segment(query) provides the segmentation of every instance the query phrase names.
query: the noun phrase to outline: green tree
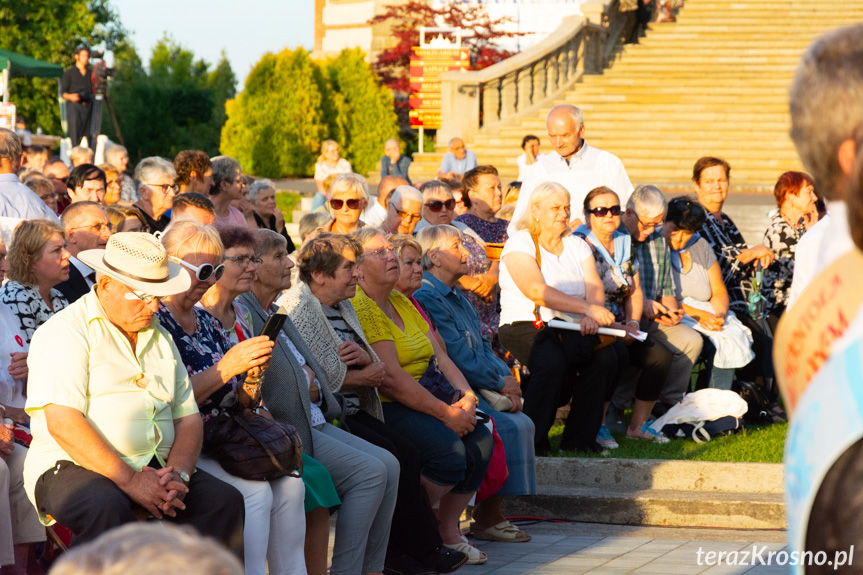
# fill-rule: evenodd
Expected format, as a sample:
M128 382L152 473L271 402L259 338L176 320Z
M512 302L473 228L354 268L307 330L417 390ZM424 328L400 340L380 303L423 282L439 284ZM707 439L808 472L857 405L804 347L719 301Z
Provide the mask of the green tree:
M375 168L376 162L380 159L385 141L398 136L397 117L395 113L392 91L380 84L371 67L365 61L362 49L344 49L337 57L329 60L325 65L330 85L329 93L333 95L336 118L331 123L330 137L340 142L355 172L365 174Z
M122 56L132 49L125 39L125 33L108 0L2 0L0 4L0 47L42 60L70 67L74 63L73 51L76 45L83 42L92 45L104 42L107 48ZM11 101L16 104L19 115L23 116L31 127L40 126L49 133L59 134L61 129L58 101L57 84L54 79L14 78L10 84Z
M116 62L117 74L110 87L109 96L115 109L122 134L132 159L137 160L150 155L174 156L181 150L190 148L201 149L211 155L218 153L221 130L225 120L224 102L234 96L235 77L224 54L213 70L204 60L196 60L193 53L166 36L154 46L147 72L136 54L131 54ZM115 141L119 138L107 118L103 123L104 131Z
M258 176L275 177L306 175L312 174L322 141L328 137L329 129L323 115L322 76L304 48L291 51L286 49L277 54L268 53L256 64L246 80L243 92L236 98L226 103L227 122L222 130L221 152L237 159L246 171Z

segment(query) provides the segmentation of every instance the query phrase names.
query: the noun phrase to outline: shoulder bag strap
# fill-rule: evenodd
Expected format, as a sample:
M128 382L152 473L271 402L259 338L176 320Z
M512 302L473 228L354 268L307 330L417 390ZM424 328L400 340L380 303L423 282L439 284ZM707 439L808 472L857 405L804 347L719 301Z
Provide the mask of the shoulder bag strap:
M545 325L541 317L540 312L540 306L535 304L533 313L535 318L534 325L535 329L542 329ZM535 252L537 264L541 273L541 253L539 244L538 239L538 235L534 234L530 234L532 239L535 247Z

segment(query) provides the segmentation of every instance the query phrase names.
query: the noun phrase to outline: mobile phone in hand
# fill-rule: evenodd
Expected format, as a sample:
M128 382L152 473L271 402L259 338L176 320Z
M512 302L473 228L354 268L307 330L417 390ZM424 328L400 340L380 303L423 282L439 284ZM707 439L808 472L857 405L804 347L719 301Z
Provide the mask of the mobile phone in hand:
M287 313L283 306L277 311L269 316L260 334L268 337L272 341L276 340L287 318Z

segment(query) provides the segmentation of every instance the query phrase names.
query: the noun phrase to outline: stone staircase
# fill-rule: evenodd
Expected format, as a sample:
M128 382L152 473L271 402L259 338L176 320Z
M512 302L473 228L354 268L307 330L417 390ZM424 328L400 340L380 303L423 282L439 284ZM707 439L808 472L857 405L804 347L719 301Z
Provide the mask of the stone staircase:
M620 50L612 66L602 75L586 75L559 101L577 105L584 110L587 142L621 157L634 184L655 183L666 189L690 189L691 170L695 160L704 155L721 156L731 163L733 190L769 191L782 171L802 168L789 135L788 90L801 54L816 36L827 30L863 20L863 0L687 0L675 23L652 24L646 39ZM540 136L543 151L550 150L544 122L549 107L475 136L466 145L476 153L480 163L498 166L504 182L515 180L522 136L529 133ZM443 154L415 154L410 177L421 182L434 177Z
M537 462L537 495L504 498L505 516L524 516L597 523L751 529L785 529L782 464L616 459L538 457Z

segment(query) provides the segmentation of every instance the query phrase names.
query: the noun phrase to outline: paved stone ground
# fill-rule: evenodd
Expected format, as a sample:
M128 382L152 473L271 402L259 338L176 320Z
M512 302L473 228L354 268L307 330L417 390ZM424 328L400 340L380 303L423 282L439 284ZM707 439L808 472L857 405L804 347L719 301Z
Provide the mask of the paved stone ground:
M485 565L466 566L456 572L460 575L601 575L621 575L627 573L650 575L738 575L776 575L790 573L788 566L751 564L739 566L698 564L698 551L703 550L703 559L709 551L725 552L767 548L761 552L766 561L768 552L785 549L785 532L776 530L746 531L728 529L643 527L580 523L553 524L549 523L539 523L522 527L533 535L530 542L517 544L475 541L476 545L489 556Z

